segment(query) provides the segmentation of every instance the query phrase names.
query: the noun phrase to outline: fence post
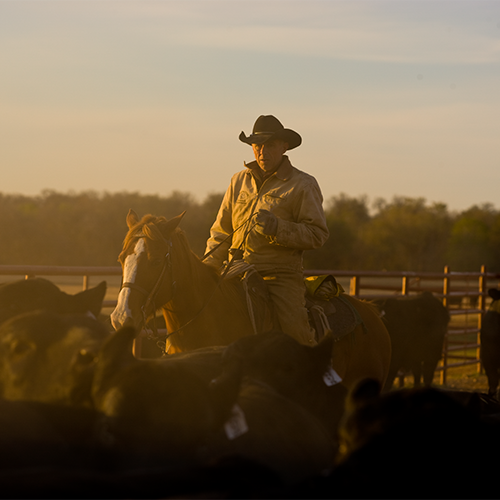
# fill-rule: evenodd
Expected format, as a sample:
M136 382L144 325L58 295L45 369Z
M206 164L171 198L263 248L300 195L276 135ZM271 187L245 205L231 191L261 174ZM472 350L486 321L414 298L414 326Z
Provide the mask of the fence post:
M410 282L407 276L403 276L402 279L402 295L404 296L409 295Z
M350 284L350 295L355 297L359 296L360 282L359 276L355 276L355 275L351 277Z
M449 311L449 296L450 280L449 275L450 271L449 266L446 265L444 268L443 289L443 304ZM442 364L442 368L440 376L440 384L445 386L446 380L447 361L448 341L448 331L445 336L443 348Z
M483 317L485 313L487 285L486 266L482 264L481 269L481 273L479 277L479 285L478 308L481 311L478 315L478 324L477 343L479 346L477 349L476 356L478 360L477 367L477 373L481 373L482 365L480 358L480 348L481 341L480 334L481 326L482 328Z

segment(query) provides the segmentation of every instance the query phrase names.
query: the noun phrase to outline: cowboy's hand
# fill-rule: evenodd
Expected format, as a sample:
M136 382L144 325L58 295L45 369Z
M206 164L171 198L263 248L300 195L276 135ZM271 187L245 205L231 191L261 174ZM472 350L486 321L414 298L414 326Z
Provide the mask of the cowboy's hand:
M262 232L267 235L271 236L275 236L277 232L278 226L278 220L276 216L271 212L264 209L260 209L256 216L256 221L258 225L262 227Z

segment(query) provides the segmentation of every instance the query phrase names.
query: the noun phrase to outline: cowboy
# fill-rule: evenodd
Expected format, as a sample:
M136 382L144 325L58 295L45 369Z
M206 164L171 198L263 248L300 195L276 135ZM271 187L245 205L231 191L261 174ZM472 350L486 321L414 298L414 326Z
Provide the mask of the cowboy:
M220 268L228 258L228 253L237 253L247 263L253 265L266 281L276 315L282 331L290 335L303 344L312 345L316 343L314 330L309 326L307 310L305 306L305 290L302 257L304 251L321 247L327 239L329 234L322 205L323 199L319 186L315 178L293 166L285 152L299 146L303 140L298 133L283 126L277 118L271 115L262 115L257 118L251 135L247 137L243 131L239 137L241 141L252 146L255 158L251 163L244 163L245 168L234 175L222 201L216 220L211 228L205 254L212 252L205 260Z

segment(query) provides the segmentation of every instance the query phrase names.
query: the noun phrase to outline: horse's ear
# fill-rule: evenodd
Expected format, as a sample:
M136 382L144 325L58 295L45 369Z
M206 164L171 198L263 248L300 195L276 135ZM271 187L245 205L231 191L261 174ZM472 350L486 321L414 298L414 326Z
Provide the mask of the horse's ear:
M127 225L129 229L136 225L139 221L139 218L137 214L134 210L131 209L130 208L126 218Z
M180 223L186 212L186 210L179 215L171 219L164 224L161 229L164 236L168 236L169 235L177 228Z

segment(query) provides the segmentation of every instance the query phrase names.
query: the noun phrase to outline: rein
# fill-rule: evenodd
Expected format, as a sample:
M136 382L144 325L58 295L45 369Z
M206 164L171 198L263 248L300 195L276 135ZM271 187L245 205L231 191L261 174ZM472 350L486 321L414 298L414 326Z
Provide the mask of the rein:
M216 285L211 294L202 307L192 318L175 330L166 334L166 335L159 337L155 337L158 339L157 346L160 341L164 341L166 346L166 342L171 336L180 331L193 322L203 312L210 302L229 270L233 261L235 260L235 257L233 256L227 265L223 273L220 277ZM163 347L161 347L165 355L167 350Z
M213 253L223 244L232 237L234 233L240 229L246 224L255 216L257 212L254 212L241 224L230 233L219 243L211 250L204 255L201 259L201 261L203 261L207 258ZM254 224L247 232L245 236L244 240L251 230L257 224Z

